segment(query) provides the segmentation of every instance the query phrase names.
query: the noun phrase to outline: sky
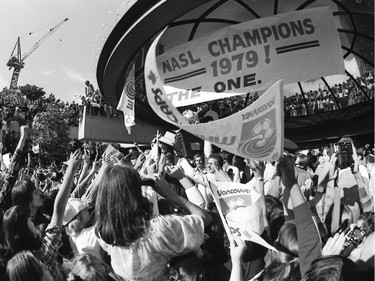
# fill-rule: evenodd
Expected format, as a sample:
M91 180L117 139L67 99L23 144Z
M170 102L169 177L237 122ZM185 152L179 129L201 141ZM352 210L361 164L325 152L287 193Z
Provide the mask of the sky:
M43 43L24 61L25 65L20 74L18 86L29 84L43 88L48 96L51 92L59 99L70 102L74 100L74 96L84 94L84 81L89 80L97 89L96 78L96 66L100 51L109 33L124 13L131 1L111 0L66 0L62 1L42 0L0 0L0 89L9 86L13 70L11 70L6 66L18 37L21 36L21 44L22 54L30 50L34 44L46 34L48 30L56 25L65 18L70 18L64 24ZM31 36L27 34L33 32Z
M18 37L21 36L21 43L22 53L29 51L35 43L47 33L49 29L56 25L65 18L70 18L64 24L32 53L25 61L25 66L21 71L18 82L19 86L30 84L43 88L48 96L51 92L59 99L70 102L78 100L78 96L84 94L84 81L89 80L97 89L96 76L96 67L102 46L114 26L135 0L66 0L62 1L42 0L0 0L0 85L0 89L9 86L13 70L9 70L6 65ZM311 88L317 89L316 83L310 83ZM297 85L291 85L291 94ZM333 82L341 80L335 78ZM31 31L33 35L28 35Z

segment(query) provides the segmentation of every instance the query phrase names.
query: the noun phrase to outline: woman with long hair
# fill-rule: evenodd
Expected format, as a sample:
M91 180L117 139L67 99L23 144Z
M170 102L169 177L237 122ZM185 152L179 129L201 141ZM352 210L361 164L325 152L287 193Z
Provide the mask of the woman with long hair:
M38 225L44 223L48 223L48 219L39 212L38 211L43 205L42 191L37 188L33 182L29 179L23 179L25 180L18 181L15 185L12 190L12 206L18 205L22 206L30 211L30 216L35 225Z
M102 248L111 256L111 264L116 274L127 280L167 280L167 264L171 258L188 253L202 244L205 226L210 223L211 217L203 210L170 190L165 179L154 178L157 182L155 190L165 198L190 215L180 216L175 215L159 216L152 217L152 209L147 199L142 196L141 181L139 173L130 166L116 164L107 167L99 185L96 203L96 223L95 230ZM187 178L181 178L180 181L183 185Z
M29 251L22 251L17 254L11 259L10 259L8 263L6 272L7 280L12 281L53 281L51 274L46 267L37 260L33 254Z
M36 229L30 218L30 214L29 209L18 205L12 207L5 212L3 216L3 226L5 237L5 244L11 254L16 255L19 251L28 250L32 252L36 258L46 265L52 276L55 281L65 280L63 274L57 261L58 251L62 244L62 225L65 209L73 182L73 177L79 166L80 160L80 152L76 151L70 158L69 162L69 166L62 185L56 197L52 218L43 235Z

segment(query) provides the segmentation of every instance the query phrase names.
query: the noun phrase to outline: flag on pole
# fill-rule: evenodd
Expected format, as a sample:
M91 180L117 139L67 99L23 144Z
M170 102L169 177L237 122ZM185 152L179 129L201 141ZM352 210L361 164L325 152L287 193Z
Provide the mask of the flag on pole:
M120 100L118 104L117 109L124 112L124 123L127 130L130 135L131 133L131 126L135 126L135 73L134 64L129 74L124 87Z

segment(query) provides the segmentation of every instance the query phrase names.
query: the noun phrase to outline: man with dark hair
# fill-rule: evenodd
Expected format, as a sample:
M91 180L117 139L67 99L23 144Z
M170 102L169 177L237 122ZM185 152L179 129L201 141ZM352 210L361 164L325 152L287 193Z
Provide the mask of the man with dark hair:
M204 156L202 154L198 153L196 154L195 154L193 158L195 166L195 170L199 172L203 172L204 170Z
M197 184L192 188L197 188L201 194L204 200L204 206L200 206L203 208L208 209L210 204L213 202L213 196L209 188L209 181L217 181L217 180L230 182L231 180L227 173L223 169L223 160L220 154L214 154L209 155L207 162L206 169L206 173L193 169L190 164L186 159L187 158L182 158L179 164L186 176L193 180Z

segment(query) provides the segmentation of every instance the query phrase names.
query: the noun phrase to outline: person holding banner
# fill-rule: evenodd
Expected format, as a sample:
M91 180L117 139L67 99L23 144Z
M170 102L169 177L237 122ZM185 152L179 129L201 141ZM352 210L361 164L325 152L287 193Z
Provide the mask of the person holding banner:
M277 168L281 173L281 180L285 187L283 196L290 196L293 207L295 218L296 233L298 238L298 254L301 276L303 277L305 273L310 266L313 260L321 255L322 243L321 245L320 235L311 210L304 198L299 186L298 186L295 175L294 160L288 157L284 157L279 163Z
M294 159L283 157L278 165L278 171L281 176L282 181L293 204L296 217L295 221L284 224L274 245L277 251L269 250L265 258L266 264L266 268L250 280L279 280L291 281L290 280L300 281L309 267L313 260L321 255L321 245L319 233L312 217L312 213L300 190L295 177L294 166Z

